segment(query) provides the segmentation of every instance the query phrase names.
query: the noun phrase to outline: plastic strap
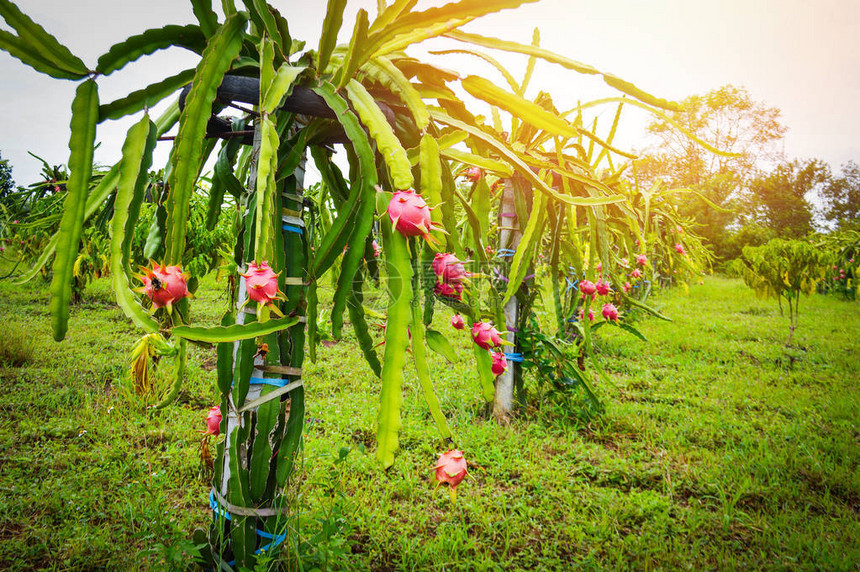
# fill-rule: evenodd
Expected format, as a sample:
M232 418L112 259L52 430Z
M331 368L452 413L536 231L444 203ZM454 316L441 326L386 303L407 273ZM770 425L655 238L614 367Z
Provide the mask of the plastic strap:
M509 218L516 218L516 213L500 213L500 217Z
M243 516L249 516L262 518L278 516L289 513L289 507L277 508L261 508L243 507L231 504L222 497L222 495L212 488L210 494L210 507L224 516L227 520L231 520L230 515ZM263 538L271 538L270 533L263 531Z
M304 282L301 277L285 277L284 284L288 286L306 286L310 284Z
M524 359L522 353L506 353L508 352L504 353L505 358L509 361L516 362L523 362Z
M507 330L508 332L517 333L519 330L515 327L511 326L507 326Z
M240 414L244 412L258 407L263 404L278 398L282 395L291 391L299 387L303 386L303 381L300 379L296 381L278 388L262 396L243 405L237 412Z
M253 377L253 375L250 379L250 385L268 385L278 387L282 387L289 384L290 380L281 379L275 378L267 378Z
M292 232L300 235L304 234L302 228L285 224L285 225L281 226L284 231Z
M253 307L246 305L242 310L245 314L255 316L257 315L255 307ZM298 316L298 323L303 324L307 322L307 316Z
M266 365L256 369L259 369L265 373L271 373L284 375L299 376L302 372L302 368L298 368L289 366L269 365Z
M506 257L510 256L511 257L515 255L516 251L512 249L508 249L507 248L503 249L499 249L497 252L496 256L499 257Z
M304 228L305 225L303 220L299 217L287 215L282 215L282 221L283 223Z
M536 278L535 277L535 274L529 274L523 278L523 282L524 281Z
M280 195L284 198L296 201L301 202L303 201L303 197L300 196L295 194L287 193L283 193Z
M282 208L282 216L287 217L297 217L295 218L301 217L301 212L299 211L286 208Z

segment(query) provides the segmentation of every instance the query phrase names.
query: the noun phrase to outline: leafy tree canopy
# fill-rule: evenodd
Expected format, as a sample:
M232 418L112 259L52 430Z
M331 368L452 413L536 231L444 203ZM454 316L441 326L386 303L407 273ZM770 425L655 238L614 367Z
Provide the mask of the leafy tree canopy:
M737 220L737 211L745 205L740 201L750 179L760 174L763 165L781 159L782 155L779 144L787 129L780 121L780 110L754 100L745 88L727 85L702 95L691 96L682 102L682 108L652 122L647 129L658 140L637 163L637 176L641 184L649 185L660 178L671 187L687 187L697 190L705 199L688 193L678 206L679 213L701 225L701 234L714 246L718 256L725 258L731 250L729 229ZM694 133L698 138L708 141L724 154L713 154L692 143L684 132Z
M860 229L860 167L854 161L850 161L841 168L841 176L831 176L821 188L821 198L824 204L823 215L826 221L832 224L839 229L846 229L851 228Z
M749 210L752 219L775 231L777 235L786 238L799 238L813 231L813 206L809 199L817 191L829 180L829 167L820 160L810 160L800 161L796 160L778 165L771 173L757 177L750 184L751 195L749 199L751 203Z
M12 168L7 160L2 159L2 154L0 154L0 202L3 202L6 196L15 190L15 185L12 176Z

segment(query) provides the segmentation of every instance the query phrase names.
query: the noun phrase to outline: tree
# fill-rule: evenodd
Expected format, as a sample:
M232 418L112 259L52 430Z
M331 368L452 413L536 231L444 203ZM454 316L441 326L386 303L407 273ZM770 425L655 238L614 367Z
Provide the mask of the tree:
M637 164L637 177L643 186L650 186L657 179L661 179L671 187L688 187L701 194L680 195L679 213L694 220L701 225L701 234L713 245L719 257L725 257L729 235L727 229L738 220L737 212L744 204L741 200L748 181L759 173L763 165L781 158L779 143L787 129L780 122L780 110L754 100L745 88L727 85L702 95L691 96L682 102L682 110L671 113L652 122L647 129L659 141L649 149ZM687 132L707 141L723 154L710 153L688 137Z
M2 154L0 154L0 203L2 203L7 195L11 193L15 190L15 185L12 176L12 168L7 160L2 159Z
M824 203L823 216L825 220L839 229L860 227L860 166L851 160L841 167L841 176L829 178L822 187L820 196Z
M829 178L829 167L820 160L795 161L779 164L771 173L759 176L750 183L750 204L749 211L754 222L759 222L771 229L780 237L789 238L800 238L813 230L813 206L809 199Z
M815 292L818 285L824 278L827 256L823 250L804 240L785 240L777 238L762 246L754 247L748 246L743 249L743 259L737 259L734 263L748 286L754 290L757 296L766 299L776 297L782 313L782 298L788 301L790 324L786 346L790 345L797 325L800 294L810 295Z

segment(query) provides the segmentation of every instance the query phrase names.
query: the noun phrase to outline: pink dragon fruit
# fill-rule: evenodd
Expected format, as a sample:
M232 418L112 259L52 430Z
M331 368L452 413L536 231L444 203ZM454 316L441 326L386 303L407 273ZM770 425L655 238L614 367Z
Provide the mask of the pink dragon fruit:
M137 276L143 283L142 287L135 290L146 295L152 302L153 310L166 306L170 311L174 301L190 296L187 286L188 275L182 273L181 268L175 265L165 266L152 262L152 268L141 267L142 275Z
M489 323L479 322L475 322L472 328L472 336L475 343L481 348L486 349L502 345L502 339L499 333L493 325Z
M437 482L437 487L443 483L450 485L452 500L455 500L456 496L455 488L465 479L468 473L467 463L462 452L458 450L451 450L440 455L435 468L435 475Z
M638 265L645 267L647 263L647 256L644 254L639 254L641 255L637 255L636 261Z
M618 311L616 307L612 303L608 303L603 305L602 314L605 320L610 321L617 321L618 317Z
M445 284L447 283L437 283L434 288L434 293L438 296L460 300L463 289L463 284L459 283Z
M634 269L630 274L631 278L637 279L642 277L642 272L638 269Z
M474 166L466 169L460 172L460 175L464 176L469 182L474 183L479 181L483 177L484 173L482 169Z
M496 376L501 375L507 368L507 360L503 352L494 352L492 355L492 373Z
M206 419L206 423L207 429L204 433L204 435L212 435L216 436L220 434L220 424L222 420L222 415L219 406L212 406L208 412Z
M602 267L602 263L600 262L598 262L595 268L597 272L601 272L603 268Z
M623 286L623 289L625 293L627 293L631 290L632 286L629 282L625 282Z
M589 321L594 321L594 319L595 315L593 310L589 309L589 313L588 317ZM584 309L581 309L579 313L579 319L582 320L584 319Z
M597 294L602 295L600 296L605 296L609 295L610 291L610 284L602 280L598 280L598 281L595 285L596 290Z
M421 236L428 240L432 225L430 209L425 200L411 189L403 191L394 192L387 209L389 217L396 230L406 237Z
M245 273L240 273L245 279L245 283L248 299L255 302L260 305L273 307L274 300L279 299L285 299L278 289L278 276L267 263L267 260L259 264L253 262L249 263Z
M582 280L579 284L579 289L583 295L583 297L588 296L594 296L597 290L596 285L588 280Z
M464 279L469 277L462 262L454 255L448 253L436 253L432 265L432 269L441 282L449 284L459 284Z
M682 244L680 243L676 243L674 247L675 251L679 254L685 254L685 250Z
M455 314L451 319L451 326L455 329L461 330L465 329L465 323L463 319L459 314Z
M379 258L382 252L382 248L378 244L377 240L374 239L372 242L372 246L375 258Z

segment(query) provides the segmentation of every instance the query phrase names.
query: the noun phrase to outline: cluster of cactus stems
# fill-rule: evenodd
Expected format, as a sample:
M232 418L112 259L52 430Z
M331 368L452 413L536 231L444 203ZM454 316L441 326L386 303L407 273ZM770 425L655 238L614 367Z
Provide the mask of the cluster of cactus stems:
M611 144L623 104L655 111L677 107L612 75L541 48L537 34L529 45L461 32L460 26L486 14L518 6L530 0L463 0L418 12L409 0L379 1L376 18L359 9L349 43L336 45L346 0L329 0L319 46L312 50L291 36L287 20L265 0L221 0L222 20L212 9L212 0L191 0L198 24L151 29L112 46L91 69L9 0L0 0L0 14L14 31L0 33L0 49L53 78L80 81L72 107L68 188L60 229L24 279L32 277L54 256L51 308L55 339L62 340L67 330L72 271L84 221L113 196L110 273L119 306L146 335L135 349L135 373L148 376L148 360L157 354L177 360L175 383L158 407L167 406L180 390L189 343L216 346L222 439L218 442L212 493L213 521L208 543L212 562L221 569L254 566L257 553L283 542L289 502L285 494L302 435L305 392L301 373L306 347L312 360L319 340L317 286L326 274L335 274L331 334L340 339L347 313L366 361L381 383L376 455L383 467L391 467L398 444L404 371L410 347L417 376L441 439L447 446L456 441L435 395L426 348L456 360L445 334L431 328L435 302L450 304L460 315L456 328L485 331L480 324L494 323L517 356L517 332L534 326L535 274L543 272L552 286L559 342L573 344L597 366L591 346L592 329L609 322L641 335L623 321L624 308L645 307L643 291L620 286L630 270L624 261L648 250L668 264L694 265L697 248L671 248L679 240L663 231L680 223L661 189L644 190L621 176L630 155ZM196 191L202 167L223 138L212 173L208 225L222 216L235 216L234 264L241 273L220 327L196 326L184 280L167 292L150 275L139 298L130 267L130 249L157 141L179 123L144 254L178 276L184 250L190 198ZM97 80L156 50L180 47L201 55L198 65L107 104L99 100ZM561 113L544 91L533 101L524 96L537 60L599 78L628 97L610 97ZM502 346L498 332L490 345L473 344L479 392L501 418L510 413L513 385L522 383L521 358L512 369L498 347L495 357L483 347ZM410 45L442 35L463 43L455 52L480 58L506 79L509 90L484 77L461 75L404 54ZM101 122L143 112L129 131L120 161L90 190L96 128ZM378 355L362 300L365 279L383 279L388 298L383 356ZM579 278L615 282L600 325L574 319L580 310L589 315L591 298L574 295ZM502 50L528 56L527 72L520 82L483 50ZM614 122L603 137L582 119L585 109L617 103ZM492 124L473 113L448 85L453 83L494 108ZM304 161L313 160L324 182L313 200L302 199ZM440 279L425 271L440 253L471 269ZM148 109L182 88L182 96L153 122ZM350 171L344 174L332 159L332 144L343 144ZM231 121L218 114L238 100L244 115ZM581 385L591 392L585 368L572 368ZM228 193L239 209L221 209ZM466 470L444 473L459 484ZM252 94L224 86L253 85ZM566 354L554 346L562 370ZM396 196L403 204L390 212ZM197 276L186 283L193 293Z

